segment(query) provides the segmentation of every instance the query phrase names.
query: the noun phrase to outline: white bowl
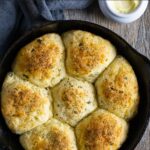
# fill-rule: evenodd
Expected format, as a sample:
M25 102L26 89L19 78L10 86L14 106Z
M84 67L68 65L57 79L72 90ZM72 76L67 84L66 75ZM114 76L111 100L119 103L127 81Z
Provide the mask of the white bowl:
M111 19L117 22L122 23L130 23L136 20L141 17L144 13L148 5L149 0L141 0L141 1L138 7L132 12L126 14L117 12L113 10L110 6L109 0L99 0L99 5L101 10L106 17Z

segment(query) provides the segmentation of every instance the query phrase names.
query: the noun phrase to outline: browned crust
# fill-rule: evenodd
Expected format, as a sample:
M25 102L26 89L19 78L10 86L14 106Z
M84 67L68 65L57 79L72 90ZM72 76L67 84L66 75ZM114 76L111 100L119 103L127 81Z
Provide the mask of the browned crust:
M109 48L110 50L111 46L113 50L113 47L110 42L100 37L95 35L88 32L78 31L72 31L69 33L69 32L64 34L63 36L67 50L67 59L68 67L70 68L67 68L70 74L72 72L76 74L83 75L89 74L92 70L98 66L98 65L103 64L107 61L107 52ZM67 39L69 37L67 34L72 34L72 38L71 36L68 42Z
M2 111L3 113L6 118L9 117L28 117L29 113L36 111L37 111L38 107L40 107L43 102L47 100L42 98L41 97L38 93L33 92L32 90L27 88L24 86L17 86L13 89L5 89L5 94L7 99L4 102L3 100L3 104Z
M41 42L39 43L37 38L37 43L35 40L34 42L32 48L33 49L29 48L29 45L25 47L20 51L20 55L18 55L17 59L21 60L16 62L19 64L17 64L21 72L24 72L28 74L32 74L33 76L39 74L37 73L41 73L42 77L40 78L45 78L49 77L50 73L50 69L54 68L56 64L56 61L59 57L59 47L55 44L48 44L42 43L43 38L41 38Z
M67 109L73 109L74 107L74 112L77 113L81 113L84 109L85 105L83 100L82 102L82 98L85 96L85 92L77 89L75 88L65 88L65 89L62 96L62 101L64 102Z
M92 150L109 149L110 145L115 145L116 140L118 137L121 131L121 128L118 128L116 124L118 123L113 119L111 117L105 116L99 116L95 118L92 118L89 123L85 130L84 136L85 146L88 150Z
M70 146L69 148L70 140L66 135L61 132L63 131L59 131L58 128L54 128L54 127L52 128L50 133L48 133L46 138L42 137L42 135L34 134L32 135L30 140L31 140L36 144L33 146L33 150L58 150L62 149L60 150L71 150Z

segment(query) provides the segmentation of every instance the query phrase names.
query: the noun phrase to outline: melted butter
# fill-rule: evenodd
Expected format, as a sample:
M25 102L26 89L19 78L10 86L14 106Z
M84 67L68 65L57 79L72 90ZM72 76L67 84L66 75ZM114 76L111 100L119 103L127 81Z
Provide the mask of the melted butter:
M124 14L129 13L133 11L137 8L140 3L140 0L108 0L110 5L113 10L119 13L126 13Z

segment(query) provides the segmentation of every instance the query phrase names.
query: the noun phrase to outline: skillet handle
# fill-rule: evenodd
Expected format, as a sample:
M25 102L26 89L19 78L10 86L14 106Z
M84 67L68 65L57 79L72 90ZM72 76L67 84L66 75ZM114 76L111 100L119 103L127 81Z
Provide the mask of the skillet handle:
M150 59L143 55L144 54L138 53L136 49L132 48L134 49L132 50L136 52L136 55L140 56L144 62L145 64L149 66L149 71L150 69Z
M141 56L143 59L145 63L145 64L149 66L149 72L150 70L150 60L145 56L141 55Z
M18 3L20 7L23 12L26 19L27 25L27 30L33 29L33 28L41 26L41 25L46 23L48 22L45 18L40 15L37 7L36 6L35 2L32 0L17 0Z
M148 64L150 67L150 61L147 57L142 55L143 58L146 64Z

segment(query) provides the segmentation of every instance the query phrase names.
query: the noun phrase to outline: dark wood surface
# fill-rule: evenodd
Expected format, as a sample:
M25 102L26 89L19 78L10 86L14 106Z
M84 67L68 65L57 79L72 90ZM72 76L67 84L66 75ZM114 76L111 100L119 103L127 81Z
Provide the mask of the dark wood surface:
M135 48L141 53L146 56L150 59L150 3L145 13L141 18L134 22L129 24L122 24L116 23L105 18L100 10L98 6L98 3L95 3L87 9L85 10L65 10L65 15L66 19L70 19L83 20L89 21L106 27L112 30L118 34L122 37L130 44ZM135 149L136 150L150 150L150 122L149 125L143 137L140 142Z

